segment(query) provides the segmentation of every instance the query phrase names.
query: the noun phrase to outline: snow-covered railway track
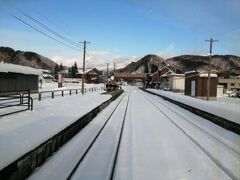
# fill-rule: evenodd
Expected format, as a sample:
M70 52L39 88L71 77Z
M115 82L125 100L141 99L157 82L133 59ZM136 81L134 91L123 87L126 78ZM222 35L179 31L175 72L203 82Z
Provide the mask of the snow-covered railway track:
M125 94L121 100L112 112L106 121L93 140L79 160L67 178L68 180L73 179L81 179L88 178L92 179L90 176L96 176L93 179L98 178L100 178L99 175L93 175L96 173L96 169L93 167L93 163L99 163L102 165L106 164L105 165L109 167L106 167L102 168L98 167L98 169L99 173L104 174L105 171L105 178L103 179L112 179L114 174L116 162L120 145L121 140L127 111L128 105L130 98L130 93L128 93L128 95ZM105 137L104 133L108 135L107 128L116 126L114 127L118 126L116 130L114 131L117 131L115 140L112 141L112 145L108 146L109 142L103 142L108 140L106 139L100 138L102 137L100 136ZM110 161L106 163L106 159L101 159L102 161L101 162L97 161L99 156L95 153L101 154L103 151L107 150L106 149L102 149L103 145L104 143L108 149L113 152L112 153L112 157L110 154ZM122 119L118 119L118 122L112 122L116 119L114 119L114 114L116 117L116 113L118 117L121 113L123 115ZM81 164L85 162L83 160L87 159L85 164L82 169ZM94 170L95 172L94 174L90 169ZM120 107L123 103L124 107ZM92 148L94 149L94 146L96 146L94 151ZM127 96L127 99L126 98L125 96ZM88 160L87 158L88 155ZM94 160L91 159L96 159Z
M240 174L239 170L240 166L240 152L239 143L235 146L222 137L220 136L215 136L213 132L208 132L208 129L203 128L192 121L186 116L180 113L168 104L162 99L153 95L142 92L142 94L151 104L157 108L159 112L165 116L168 120L184 134L199 148L221 169L232 179L240 179ZM233 133L231 137L238 139L240 138L239 136ZM228 131L222 128L222 132L226 131ZM207 122L210 123L212 122Z
M119 149L123 132L126 115L129 101L130 97L130 92L126 92L102 112L85 128L77 135L56 154L52 157L38 170L33 173L28 179L99 179L112 179L114 174Z
M61 180L70 179L116 180L175 179L239 179L240 175L239 169L240 165L239 155L240 149L240 139L238 135L220 127L207 121L202 120L195 115L159 98L144 92L134 87L130 87L131 90L123 94L105 109L86 127L78 134L57 153L52 157L29 178L34 180L41 179L57 179Z

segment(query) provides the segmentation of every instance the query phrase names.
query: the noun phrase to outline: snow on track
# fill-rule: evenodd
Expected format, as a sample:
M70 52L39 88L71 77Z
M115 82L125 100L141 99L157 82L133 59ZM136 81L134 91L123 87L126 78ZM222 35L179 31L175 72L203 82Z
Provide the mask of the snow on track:
M181 116L172 109L162 104L161 101L156 101L157 97L153 102L152 100L153 95L148 95L147 99L153 103L158 109L166 115L173 124L177 127L204 152L211 159L225 172L233 179L238 179L239 176L240 178L240 170L239 172L240 164L240 151L239 146L235 149L228 145L224 143L224 139L217 137L214 136L210 134L209 133L193 123L183 116ZM239 135L235 135L237 136L231 136L234 137L238 140L240 139ZM224 129L222 129L222 132L227 131ZM148 98L151 97L151 99Z
M125 96L119 107L113 115L109 121L104 128L99 137L85 158L76 171L71 179L84 179L93 180L110 179L114 170L114 165L118 150L118 146L120 141L121 136L121 130L123 130L124 121L127 108L129 99L129 95Z
M68 178L71 173L78 163L82 156L84 156L84 153L87 152L91 145L91 144L97 136L99 132L100 132L104 125L112 115L118 105L122 100L126 93L124 93L107 107L102 111L100 112L98 116L94 118L91 122L70 141L57 152L54 156L50 157L48 161L44 164L29 177L29 179L39 180L44 179L53 179L64 180Z
M147 99L143 95L144 93L139 90L135 90L130 101L129 108L126 119L126 123L118 158L116 171L113 179L121 180L130 179L134 180L148 179L154 180L161 179L231 179L227 173L220 167L204 152L178 128L160 111ZM167 112L167 114L171 114L171 112Z
M77 167L70 179L103 180L107 179L124 180L144 180L149 179L153 180L164 179L240 179L240 156L240 136L224 129L175 105L135 88L131 88L130 97L129 101L126 95L122 95L105 109L77 135L69 142L64 146L28 179L66 179L73 170L74 167ZM101 129L103 129L95 141L94 140ZM83 157L78 167L79 158Z

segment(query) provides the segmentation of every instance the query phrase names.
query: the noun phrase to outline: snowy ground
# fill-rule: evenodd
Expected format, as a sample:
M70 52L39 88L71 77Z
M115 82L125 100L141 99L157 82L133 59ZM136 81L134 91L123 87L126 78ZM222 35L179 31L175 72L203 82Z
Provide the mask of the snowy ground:
M144 180L149 179L153 180L164 179L240 179L240 136L226 130L171 103L167 102L156 96L143 92L136 88L131 88L124 94L99 114L94 120L53 156L41 167L33 173L29 179L66 179L79 160L82 159L77 169L71 178L76 179L96 179L100 180L107 179L111 176L111 172L113 172L113 179L122 180ZM119 151L116 151L120 130L123 120L125 120ZM91 147L91 143L106 121L107 123ZM116 152L117 152L115 167L113 166ZM123 115L127 106L126 116ZM89 151L85 154L86 150L90 147ZM111 111L115 112L111 117ZM128 105L128 97L130 97Z
M202 100L188 96L182 95L184 94L169 92L170 91L165 91L154 89L147 89L147 90L161 95L183 103L189 105L193 107L199 108L201 110L211 113L229 120L238 123L240 123L240 104L225 102L227 101L226 98L228 97L224 97L225 101L208 101Z
M85 94L84 96L79 94L77 95L67 96L63 98L59 98L53 99L49 98L42 101L34 101L34 111L27 111L16 114L11 115L0 118L0 169L1 169L27 152L33 149L66 127L103 102L107 100L112 96L108 95L100 95L104 92L100 90L98 91L90 92Z
M221 103L223 103L227 105L230 104L232 104L240 106L240 98L231 98L227 96L220 96L222 97L217 97L217 101Z

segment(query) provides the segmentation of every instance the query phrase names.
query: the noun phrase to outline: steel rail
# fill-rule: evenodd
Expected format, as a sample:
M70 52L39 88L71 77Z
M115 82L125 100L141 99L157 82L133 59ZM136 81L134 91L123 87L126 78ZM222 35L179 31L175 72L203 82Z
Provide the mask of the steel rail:
M198 142L191 136L181 127L166 113L161 109L154 103L149 98L142 94L154 107L170 121L174 126L178 129L192 142L208 157L224 172L228 175L231 179L236 180L238 179L229 169L225 167L223 163L222 163L217 159L210 154L212 153L210 153Z
M109 117L108 117L106 121L98 132L96 136L94 138L90 144L84 152L83 154L78 161L72 170L69 174L67 178L65 179L69 180L71 179L81 163L82 163L88 153L93 146L96 141L104 129L111 118L119 106L123 99L126 95L125 93L117 105L111 113Z

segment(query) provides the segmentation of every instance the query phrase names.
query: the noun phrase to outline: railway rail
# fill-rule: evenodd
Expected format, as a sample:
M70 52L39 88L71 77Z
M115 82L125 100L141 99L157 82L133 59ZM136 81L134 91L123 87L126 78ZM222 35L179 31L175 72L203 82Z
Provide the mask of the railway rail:
M159 110L160 113L164 114L167 119L184 134L211 159L214 163L228 175L231 179L235 180L239 179L240 175L239 170L233 169L228 168L221 156L221 155L216 154L210 150L210 148L204 145L201 141L199 137L200 136L194 136L191 132L187 130L186 126L184 126L184 124L179 123L179 120L173 119L170 114L173 113L177 114L181 119L182 120L183 120L195 130L193 131L198 131L203 134L204 134L205 138L205 140L209 140L213 143L215 144L215 148L220 148L224 150L222 151L231 155L227 156L230 157L234 160L231 162L236 164L235 168L236 167L238 167L240 163L240 155L239 151L240 149L237 150L227 144L220 139L211 134L196 124L191 121L186 117L182 115L178 112L168 105L165 104L163 100L160 100L160 98L150 94L143 94L144 97Z
M114 172L115 170L118 153L120 145L125 122L128 105L130 98L130 93L124 95L121 100L114 109L101 128L93 140L80 158L79 160L72 170L67 178L67 180L74 179L74 174L75 174L79 167L86 157L90 152L92 147L94 146L105 129L107 125L111 121L113 116L116 111L119 111L119 107L120 105L123 101L126 95L127 97L128 95L127 99L128 99L127 102L125 109L123 113L124 115L122 121L121 120L120 130L117 136L116 141L117 146L113 147L114 155L113 161L109 163L110 165L110 169L112 170L108 171L111 173L106 174L107 178L105 179L113 179ZM77 179L80 177L75 177ZM105 151L104 149L103 151ZM122 114L122 111L121 112Z

